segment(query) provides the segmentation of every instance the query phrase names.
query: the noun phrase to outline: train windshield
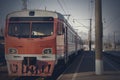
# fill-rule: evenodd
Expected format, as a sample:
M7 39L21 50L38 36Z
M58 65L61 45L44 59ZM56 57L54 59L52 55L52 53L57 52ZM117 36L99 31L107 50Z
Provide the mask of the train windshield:
M45 22L47 23L43 22L45 23L37 22L33 22L32 25L32 36L30 37L34 38L35 36L35 38L40 37L44 37L51 36L53 33L53 23L51 22Z
M24 22L25 21L21 21L21 19L10 19L13 21L10 21L8 28L8 35L10 36L22 38L36 38L47 37L53 35L53 21L30 21L28 20ZM15 21L15 20L19 20L20 21Z
M21 37L28 38L30 33L30 23L10 23L9 25L9 29L8 34L11 36L17 37Z

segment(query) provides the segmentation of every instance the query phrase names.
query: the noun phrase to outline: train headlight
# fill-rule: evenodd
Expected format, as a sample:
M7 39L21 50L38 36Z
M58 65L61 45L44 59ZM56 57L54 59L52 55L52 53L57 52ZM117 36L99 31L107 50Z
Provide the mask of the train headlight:
M46 48L43 50L43 54L52 54L52 49L50 48Z
M17 49L13 48L9 48L8 50L9 54L17 54Z

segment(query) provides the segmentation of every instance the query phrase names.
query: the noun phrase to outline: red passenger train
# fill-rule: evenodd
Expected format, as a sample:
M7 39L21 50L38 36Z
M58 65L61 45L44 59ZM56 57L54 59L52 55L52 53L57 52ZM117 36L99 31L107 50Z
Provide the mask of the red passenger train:
M51 11L41 10L32 10L34 11L28 10L24 10L22 11L18 11L8 14L6 19L5 36L5 56L7 64L8 71L10 76L43 76L43 77L47 76L51 76L53 72L55 66L59 61L63 61L65 63L69 60L69 56L73 55L71 54L76 54L78 50L80 50L82 47L82 43L81 39L67 21L64 17L64 16L59 13Z

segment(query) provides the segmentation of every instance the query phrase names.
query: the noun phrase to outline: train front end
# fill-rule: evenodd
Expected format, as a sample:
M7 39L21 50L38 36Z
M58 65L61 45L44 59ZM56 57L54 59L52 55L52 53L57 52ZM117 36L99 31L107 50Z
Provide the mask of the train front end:
M56 59L55 52L56 54L56 37L55 39L56 33L56 27L55 19L54 19L56 15L53 13L45 11L20 11L9 14L8 16L7 16L5 32L5 55L7 63L7 67L8 69L9 75L14 76L40 76L44 77L47 76L51 76L53 71Z

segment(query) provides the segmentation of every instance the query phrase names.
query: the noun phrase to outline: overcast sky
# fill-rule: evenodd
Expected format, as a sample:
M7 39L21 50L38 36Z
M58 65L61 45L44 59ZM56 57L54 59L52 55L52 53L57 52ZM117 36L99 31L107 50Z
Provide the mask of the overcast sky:
M88 19L92 18L93 20L92 19L93 25L92 23L93 31L93 36L94 34L94 20L95 22L94 15L94 4L95 0L28 0L27 5L28 5L28 9L45 9L59 12L63 14L69 14L71 15L69 19L69 21L74 28L79 30L77 31L83 35L84 34L83 38L84 37L85 38L88 33L89 25L89 21ZM104 34L106 36L111 35L112 38L114 32L116 32L116 36L119 37L120 37L120 8L119 10L120 4L120 0L102 0L102 12L103 18ZM5 21L5 16L9 13L14 11L18 11L22 9L23 8L22 4L22 0L0 0L0 27L4 27ZM80 27L75 27L78 26L85 26L88 28ZM73 24L73 20L74 18L74 22Z

